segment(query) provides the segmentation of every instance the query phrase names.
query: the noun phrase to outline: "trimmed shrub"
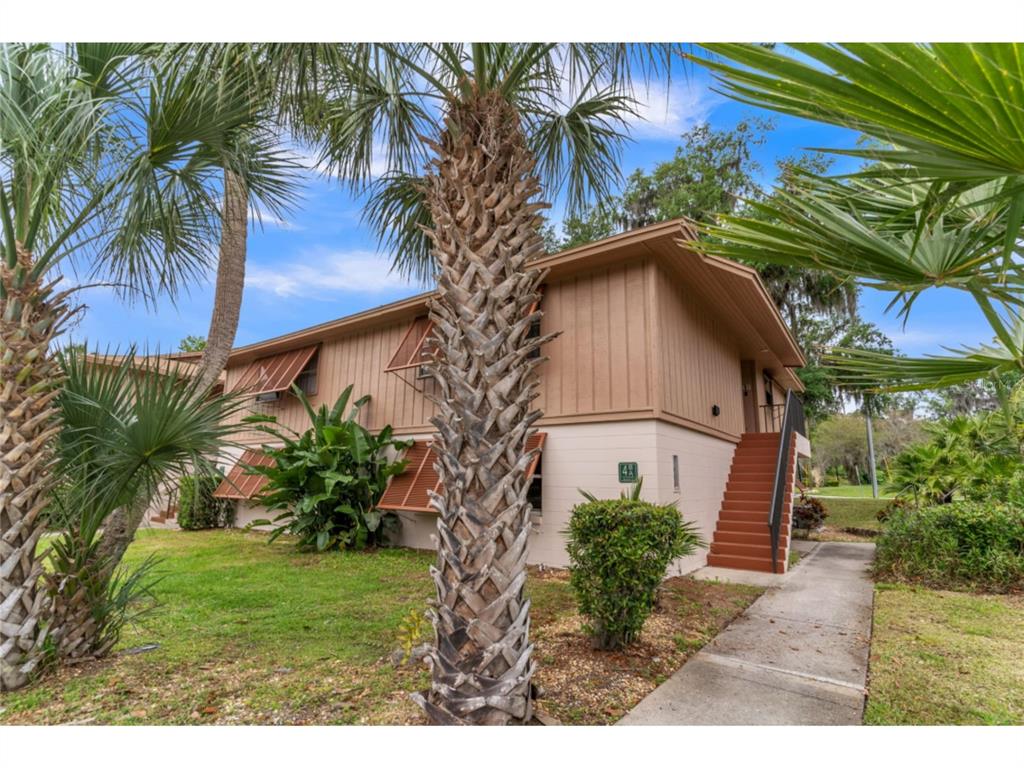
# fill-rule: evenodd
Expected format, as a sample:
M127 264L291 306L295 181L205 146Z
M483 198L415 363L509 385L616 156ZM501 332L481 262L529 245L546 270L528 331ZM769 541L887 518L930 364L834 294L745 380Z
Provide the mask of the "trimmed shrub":
M690 554L703 544L693 523L684 522L675 504L661 505L630 499L590 500L573 508L569 524L567 549L571 562L571 583L581 612L588 621L587 628L596 649L609 650L620 648L636 639L655 603L656 592L672 560Z
M828 515L824 504L818 499L801 492L800 497L793 503L792 512L792 527L798 529L816 530L821 527Z
M187 530L197 530L229 527L234 523L235 505L231 500L215 498L213 494L220 482L220 477L208 474L183 476L179 483L178 523L181 528Z
M875 575L886 580L917 582L936 587L1004 592L1024 588L1024 509L1007 505L955 502L917 510L903 509L891 514L876 547Z

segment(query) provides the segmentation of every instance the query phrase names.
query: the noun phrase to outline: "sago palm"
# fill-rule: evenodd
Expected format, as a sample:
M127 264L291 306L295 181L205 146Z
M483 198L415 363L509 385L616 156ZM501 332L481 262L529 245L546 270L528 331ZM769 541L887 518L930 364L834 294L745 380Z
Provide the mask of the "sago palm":
M426 659L432 670L431 690L417 699L435 723L502 724L531 718L534 663L529 635L529 601L524 597L530 512L525 471L533 458L525 446L542 412L532 407L541 358L533 355L550 337L530 338L528 329L542 314L530 311L545 275L530 264L545 251L540 232L543 195L563 195L572 210L594 193L603 197L618 178L617 159L636 105L630 75L646 76L668 68L669 46L517 44L356 45L322 108L323 159L339 174L358 183L368 179L375 153L382 153L391 170L373 186L367 217L394 252L398 270L436 280L437 292L429 304L438 356L428 364L439 389L434 447L442 491L431 499L438 514L438 560L431 572L436 586L435 646Z
M40 567L36 553L51 484L52 440L59 429L56 403L61 375L50 347L71 314L71 291L62 289L60 273L73 268L115 285L122 294L152 299L160 292L173 294L209 267L208 242L217 233L217 166L229 153L230 132L248 116L229 90L208 87L202 70L178 66L149 45L83 44L60 49L45 45L7 45L0 48L0 226L3 235L0 262L0 558L0 689L24 685L36 662L44 597L39 585Z
M951 350L945 355L914 359L841 351L836 360L852 385L904 389L933 387L975 379L1024 364L1024 327L1021 322L1024 280L1019 257L1024 207L1024 47L1019 44L794 44L802 59L754 45L708 45L721 58L704 61L727 93L746 103L857 130L872 140L846 153L869 161L856 177L826 179L805 175L794 190L778 193L753 216L725 216L700 248L726 257L757 257L788 266L816 267L896 294L893 303L906 318L920 292L939 285L969 292L990 323L996 340L992 346Z

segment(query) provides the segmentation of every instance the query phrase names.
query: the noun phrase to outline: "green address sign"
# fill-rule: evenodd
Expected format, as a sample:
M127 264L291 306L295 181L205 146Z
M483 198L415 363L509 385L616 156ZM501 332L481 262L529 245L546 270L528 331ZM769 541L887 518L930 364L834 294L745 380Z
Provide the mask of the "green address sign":
M638 466L637 462L618 462L618 479L620 483L636 483L639 478Z

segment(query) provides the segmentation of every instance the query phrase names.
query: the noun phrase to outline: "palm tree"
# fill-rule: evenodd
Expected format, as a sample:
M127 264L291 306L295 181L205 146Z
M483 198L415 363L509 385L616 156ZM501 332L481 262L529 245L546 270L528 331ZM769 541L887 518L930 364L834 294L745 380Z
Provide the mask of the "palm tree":
M345 47L335 44L293 43L226 43L171 46L172 55L190 60L209 77L229 86L246 102L248 119L233 130L228 152L216 159L223 171L220 237L213 309L199 368L200 384L208 388L215 383L225 366L237 332L244 286L249 218L257 204L270 215L279 217L295 200L295 172L298 166L293 155L282 148L289 129L302 134L310 105L317 103L320 73L337 61ZM253 175L238 167L239 159L247 166L256 167L263 182L272 174L274 183L251 187L248 181ZM256 208L257 219L264 212Z
M79 659L104 655L116 643L125 617L139 593L148 594L148 562L135 571L118 570L123 551L122 540L108 523L113 511L120 508L143 509L165 481L191 472L216 469L211 464L234 429L229 418L243 403L233 396L211 396L198 379L170 362L145 363L132 351L123 356L86 355L79 347L72 347L59 357L63 378L56 402L62 428L55 443L54 475L58 484L52 496L51 514L60 514L60 531L50 548L44 581L50 602L47 631L59 659Z
M996 340L991 344L918 359L840 349L834 359L850 386L897 390L939 387L995 375L1024 365L1024 275L1019 257L1024 213L1024 120L1020 113L1021 85L1024 80L1024 47L1019 44L794 44L803 61L779 51L744 45L707 45L720 59L702 61L716 72L723 90L743 102L860 131L874 140L846 153L871 162L850 180L803 174L790 190L779 190L767 204L752 203L760 216L724 216L697 248L736 259L754 256L786 266L813 267L896 294L891 305L906 319L921 292L940 285L970 293L990 323Z
M431 572L436 586L435 645L426 660L432 671L431 691L415 698L436 723L498 724L528 720L532 713L531 678L535 667L529 636L529 601L524 598L529 520L525 471L532 458L525 445L541 412L531 406L537 387L535 370L543 361L531 355L552 337L529 338L529 327L542 313L530 311L546 274L530 265L543 251L541 194L564 194L570 210L579 210L590 196L604 197L619 178L617 159L635 109L631 73L646 77L668 69L670 46L516 44L354 45L324 106L320 134L326 164L358 185L368 180L375 154L383 153L391 171L374 184L366 217L393 250L397 270L438 281L430 307L438 356L428 366L438 384L435 449L442 491L431 500L438 513L438 562Z
M0 225L3 229L0 262L0 483L0 689L23 686L36 664L45 596L39 585L40 565L35 553L52 484L52 440L60 429L56 401L62 374L50 346L73 314L72 291L60 285L60 271L78 267L114 284L122 295L151 301L158 293L176 294L187 282L200 276L209 265L207 242L217 228L215 156L228 156L230 132L247 118L232 89L209 88L203 72L162 57L154 46L131 44L80 44L61 49L45 45L7 45L0 48Z

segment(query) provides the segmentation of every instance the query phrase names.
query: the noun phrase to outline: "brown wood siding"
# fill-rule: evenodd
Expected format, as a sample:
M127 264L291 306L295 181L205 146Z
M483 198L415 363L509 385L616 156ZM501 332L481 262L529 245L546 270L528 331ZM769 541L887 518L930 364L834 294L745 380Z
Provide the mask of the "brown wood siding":
M416 369L412 368L394 373L385 373L385 368L407 332L412 318L361 331L324 342L318 358L318 394L310 398L315 408L324 403L331 404L348 384L354 384L353 398L371 394L371 401L362 409L363 423L370 429L379 429L387 424L409 431L432 431L428 420L434 413L434 408L424 395L424 389L434 387L433 382L415 379ZM308 419L299 402L290 394L275 402L259 404L252 403L251 412L276 416L281 424L299 432L308 428ZM246 443L259 443L270 439L265 434L245 429L237 438ZM246 369L245 365L228 367L226 385L229 391Z
M659 268L655 273L659 348L658 363L660 378L660 410L667 414L708 427L731 436L739 436L744 428L741 369L739 346L717 312L692 291L675 282ZM712 406L718 404L722 413L716 417L712 415Z
M597 270L546 284L543 305L542 333L561 331L561 335L546 346L544 353L550 359L540 367L541 385L537 403L549 418L623 413L653 409L651 388L652 342L650 331L650 308L645 288L654 268L650 260L642 259L630 263Z
M737 437L743 430L739 345L719 312L691 288L683 287L650 258L640 257L547 282L543 302L542 332L562 331L543 351L549 360L541 365L537 405L545 411L544 424L657 417L705 429L720 436ZM372 399L363 412L365 426L375 430L389 424L408 435L433 432L429 420L436 411L423 392L435 386L430 380L415 380L416 368L389 374L384 371L408 332L415 314L379 326L359 329L323 342L318 359L318 394L311 399L314 405L332 402L346 385L354 383L354 396L371 395ZM301 431L307 427L306 416L296 399L288 395L278 402L253 405L253 411L276 415L283 425ZM228 368L226 385L229 392L247 366L238 365ZM266 441L262 433L247 431L239 439L250 444ZM713 403L723 409L719 418L710 414Z

